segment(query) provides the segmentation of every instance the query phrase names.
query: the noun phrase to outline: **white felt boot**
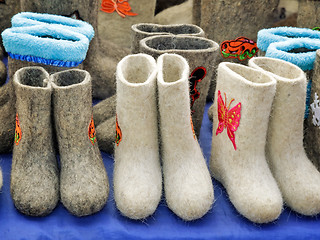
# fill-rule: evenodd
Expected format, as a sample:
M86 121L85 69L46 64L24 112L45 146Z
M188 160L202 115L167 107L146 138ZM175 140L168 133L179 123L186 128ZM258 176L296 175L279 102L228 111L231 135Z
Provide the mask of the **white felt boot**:
M273 110L270 118L266 151L270 167L278 183L286 204L299 213L306 215L314 215L320 213L320 174L307 157L303 145L303 127L306 93L306 85L307 81L304 72L296 66L288 62L281 60L263 57L254 58L249 61L250 66L264 71L277 80L277 89L273 105Z
M262 223L273 221L280 215L283 203L280 191L275 180L272 175L265 158L265 148L269 117L276 87L276 81L267 75L257 70L238 64L225 62L220 64L218 68L217 85L214 100L212 145L210 164L210 169L214 177L222 183L226 189L230 199L237 211L253 222Z
M168 206L173 212L183 219L188 221L200 218L208 212L212 205L214 196L212 181L204 158L194 132L191 119L188 76L189 74L189 67L187 61L181 56L174 54L163 54L158 59L158 99L160 118L161 144L164 181L165 195Z
M162 180L159 154L156 95L156 77L157 69L155 60L151 56L144 54L139 54L135 55L128 55L120 61L117 67L117 105L116 109L117 113L117 139L115 147L114 188L114 195L117 207L123 215L133 219L142 219L147 217L152 214L156 209L160 200L162 191Z

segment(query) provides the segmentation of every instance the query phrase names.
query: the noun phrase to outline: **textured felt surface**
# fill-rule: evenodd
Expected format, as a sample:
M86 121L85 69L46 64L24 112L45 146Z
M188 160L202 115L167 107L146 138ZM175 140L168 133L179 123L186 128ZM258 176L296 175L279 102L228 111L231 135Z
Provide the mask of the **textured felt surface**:
M319 216L313 217L303 217L286 208L276 222L264 225L254 224L240 216L227 198L225 189L213 179L216 200L211 211L200 220L186 223L174 215L167 207L163 198L154 215L143 222L130 220L120 215L113 200L113 187L111 190L107 204L102 211L92 216L80 218L73 216L59 203L57 207L49 216L41 218L27 217L18 212L14 207L10 194L10 186L11 154L0 154L0 165L3 171L4 185L0 194L0 239L21 240L19 239L49 240L64 239L79 240L83 239L90 240L115 239L217 239L228 240L232 239L243 240L285 239L296 240L315 240L320 238L320 228ZM206 104L200 139L200 143L206 159L210 159L211 136L212 128L207 116L207 111L212 102ZM109 176L109 180L112 181L113 159L110 155L102 153L103 160Z

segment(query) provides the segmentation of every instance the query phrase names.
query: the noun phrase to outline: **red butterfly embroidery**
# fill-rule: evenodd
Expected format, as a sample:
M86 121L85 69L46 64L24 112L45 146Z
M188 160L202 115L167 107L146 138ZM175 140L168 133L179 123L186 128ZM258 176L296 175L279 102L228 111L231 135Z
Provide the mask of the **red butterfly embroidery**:
M131 12L131 7L127 0L103 0L101 6L101 10L107 13L113 13L115 10L121 17L125 18L127 16L135 16L139 14Z
M226 104L227 100L225 93L225 103L223 100L221 96L220 89L218 92L218 101L217 99L218 107L218 118L219 122L216 134L217 135L222 132L223 132L224 128L227 128L227 134L229 138L233 144L235 150L236 150L235 135L235 130L236 132L239 125L239 124L241 116L241 103L238 103L236 106L229 110L231 103L235 100L233 99L232 98L227 108Z

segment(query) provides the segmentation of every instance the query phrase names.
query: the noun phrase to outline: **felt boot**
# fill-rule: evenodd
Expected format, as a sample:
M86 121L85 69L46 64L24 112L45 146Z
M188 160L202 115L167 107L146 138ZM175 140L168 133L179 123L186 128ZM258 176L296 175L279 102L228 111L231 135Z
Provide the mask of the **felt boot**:
M113 155L114 151L115 132L116 120L116 116L113 116L109 118L96 127L97 136L99 148L100 150Z
M303 145L303 123L305 107L306 89L306 77L302 70L292 64L282 60L267 58L255 58L249 61L250 66L265 72L277 80L277 89L273 104L273 109L270 116L266 148L266 153L270 167L282 193L285 203L294 210L299 213L305 215L317 215L320 211L320 174L307 157Z
M213 203L214 196L211 178L206 163L194 132L191 118L189 90L189 83L188 81L189 69L187 61L181 56L174 54L163 54L158 59L158 101L160 118L161 152L164 180L165 195L168 206L173 212L186 221L194 220L202 217L209 211Z
M30 66L36 66L38 65L43 67L50 73L52 73L74 67L81 67L81 63L85 59L89 44L89 39L84 35L64 28L63 26L59 25L41 24L43 25L38 25L9 28L2 32L3 44L9 56L8 60L9 76L10 80L17 70L23 67Z
M140 51L139 46L139 42L144 38L156 35L165 35L169 34L178 35L186 35L193 36L204 37L204 31L199 27L195 25L189 24L179 24L167 25L163 25L148 23L140 23L131 26L132 32L132 40L131 49L132 53L137 53Z
M196 25L200 26L201 22L201 1L203 0L193 0L193 6L192 19L192 23Z
M0 1L0 33L5 30L5 29L10 27L11 23L10 21L11 21L12 16L20 12L20 0L4 0ZM0 50L2 47L2 39L0 35Z
M153 22L157 24L166 24L164 25L173 24L192 24L193 20L192 9L193 5L193 1L192 0L188 0L183 3L180 4L166 9L156 15Z
M307 128L304 135L304 144L306 152L308 157L319 170L320 168L320 158L319 160L320 152L320 112L319 110L320 106L319 102L320 90L320 52L318 49L316 52L316 59L314 64L314 68L312 78L312 86L311 88L309 113L307 121Z
M7 70L5 64L3 63L1 59L2 59L0 55L0 86L4 84L6 82L7 76ZM1 52L1 47L0 50Z
M218 51L219 47L217 43L211 40L205 38L189 36L177 36L161 35L159 36L154 36L142 39L140 42L140 51L151 55L155 58L164 53L176 53L186 58L190 67L189 79L190 91L190 103L192 114L192 119L197 137L199 136L200 132L206 99L213 72L213 67Z
M77 216L83 216L92 214L101 210L106 203L108 197L109 189L108 177L98 148L93 119L92 116L92 101L91 78L89 72L82 70L75 69L60 72L50 76L53 88L53 102L55 125L60 155L61 168L60 181L60 188L61 200L65 207L73 214Z
M213 127L211 155L210 162L210 169L213 177L222 183L226 189L230 200L239 213L251 221L258 223L265 223L270 222L278 218L281 212L283 203L280 191L274 178L268 166L265 155L265 148L268 126L270 112L276 88L276 81L271 77L259 71L239 64L231 63L221 63L218 68L217 85L214 104Z
M101 30L98 26L99 1L78 0L74 1L65 1L55 0L51 1L41 0L21 0L21 10L25 11L45 13L56 14L71 17L89 22L93 27L95 31L95 36L91 42L90 45L87 56L83 64L84 69L90 73L92 77L93 96L99 98L105 98L115 94L115 82L114 75L118 61L128 54L130 53L129 49L121 48L115 44L105 41L101 44L100 34Z
M59 177L56 156L53 143L51 115L51 102L52 88L49 79L49 75L42 67L26 67L17 71L14 76L13 82L17 99L16 104L16 125L12 160L11 179L11 194L15 207L24 214L32 216L44 216L49 214L55 207L59 199Z
M156 0L127 0L123 1L119 0L102 0L101 9L99 13L99 21L104 22L100 26L100 30L106 40L110 41L122 47L130 48L131 42L131 25L138 23L148 23L153 21L154 13L155 12ZM128 5L129 10L127 11L123 9L127 8L123 5Z
M115 147L114 184L114 194L116 205L122 214L133 219L143 219L153 214L157 207L161 197L162 189L162 180L159 155L158 142L158 137L156 83L156 79L157 69L155 60L152 57L145 54L139 54L135 55L129 55L119 62L117 69L117 118L116 122L117 138Z
M299 1L298 13L297 24L298 27L311 28L319 27L320 25L320 2L318 1Z
M108 98L101 101L93 107L93 117L96 127L97 127L104 122L112 117L115 117L116 115L116 94L114 94L114 95ZM114 132L114 127L112 131Z

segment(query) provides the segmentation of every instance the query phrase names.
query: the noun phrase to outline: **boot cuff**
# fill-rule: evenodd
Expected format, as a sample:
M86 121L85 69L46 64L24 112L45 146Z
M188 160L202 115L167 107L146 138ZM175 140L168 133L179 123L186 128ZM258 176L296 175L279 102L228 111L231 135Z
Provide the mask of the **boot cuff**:
M285 41L294 38L305 38L320 39L320 32L306 28L286 27L276 27L278 28L263 29L258 32L257 41L257 45L259 49L263 51L267 51L268 48L271 43L276 42Z
M12 26L13 27L17 27L30 26L42 24L54 24L63 25L64 28L76 32L80 33L86 36L89 40L90 42L94 36L94 30L92 26L88 23L84 21L73 19L72 18L63 16L43 13L24 12L14 15L11 20Z
M89 44L88 38L81 34L68 30L64 26L54 25L46 25L38 25L26 27L15 27L7 29L2 32L3 45L11 58L26 61L61 67L73 67L78 65L85 59Z

